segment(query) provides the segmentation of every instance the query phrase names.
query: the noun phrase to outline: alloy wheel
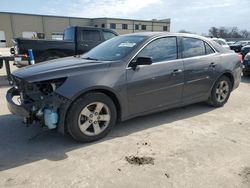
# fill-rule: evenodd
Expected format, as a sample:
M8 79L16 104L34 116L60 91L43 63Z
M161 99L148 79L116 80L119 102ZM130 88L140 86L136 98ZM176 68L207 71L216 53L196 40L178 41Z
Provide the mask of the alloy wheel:
M111 116L110 110L108 107L108 106L101 102L95 102L93 103L92 103L83 108L83 109L79 115L78 121L78 125L82 133L89 136L94 136L98 135L105 130L108 126L110 122Z
M225 101L227 98L229 94L229 83L227 81L223 80L218 84L218 85L216 89L216 97L217 101L221 103Z

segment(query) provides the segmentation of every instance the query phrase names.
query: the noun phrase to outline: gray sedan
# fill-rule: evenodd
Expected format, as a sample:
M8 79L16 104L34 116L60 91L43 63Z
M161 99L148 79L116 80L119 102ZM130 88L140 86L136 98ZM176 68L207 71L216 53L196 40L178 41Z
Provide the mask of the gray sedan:
M84 55L59 59L46 62L20 69L12 74L15 86L8 91L7 98L9 110L14 114L22 115L27 123L40 122L41 126L46 126L50 129L56 129L63 133L68 132L75 140L87 142L100 139L108 134L117 121L123 121L135 117L203 101L215 107L222 107L228 100L231 92L240 85L241 69L240 57L235 53L225 49L216 43L206 38L194 35L186 34L158 33L136 33L116 37L101 44ZM14 96L20 96L19 104L13 100Z

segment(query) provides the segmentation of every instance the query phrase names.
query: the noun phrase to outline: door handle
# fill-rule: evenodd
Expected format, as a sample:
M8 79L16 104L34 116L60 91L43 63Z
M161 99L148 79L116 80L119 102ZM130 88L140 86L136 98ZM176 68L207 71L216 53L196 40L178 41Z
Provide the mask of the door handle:
M209 67L213 67L212 68L216 67L216 63L212 62L213 63L210 63Z
M174 75L179 74L183 72L184 71L180 69L177 69L173 70L172 74Z

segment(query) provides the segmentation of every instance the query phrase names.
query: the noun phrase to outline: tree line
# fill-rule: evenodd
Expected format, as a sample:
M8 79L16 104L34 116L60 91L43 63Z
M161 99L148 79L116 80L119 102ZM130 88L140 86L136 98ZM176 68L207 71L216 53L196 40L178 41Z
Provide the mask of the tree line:
M250 31L246 30L240 30L236 27L211 27L208 32L208 35L212 37L221 38L250 38ZM183 30L178 31L181 33L194 33L189 31ZM205 35L207 34L202 34Z
M214 36L212 37L223 38L249 38L250 36L250 31L244 30L240 30L236 27L229 28L223 27L218 27L220 28L215 27L211 27L209 30L209 35Z

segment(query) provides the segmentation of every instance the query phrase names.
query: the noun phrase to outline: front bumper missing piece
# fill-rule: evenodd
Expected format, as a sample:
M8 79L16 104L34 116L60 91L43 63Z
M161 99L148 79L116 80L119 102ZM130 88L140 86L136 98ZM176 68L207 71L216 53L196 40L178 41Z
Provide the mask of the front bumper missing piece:
M26 120L25 123L30 124L34 122L34 121L39 122L42 126L46 125L44 123L44 117L37 117L37 115L39 110L38 108L36 112L32 111L32 107L34 107L37 103L37 102L25 104L18 104L14 101L14 97L20 97L20 93L18 89L14 87L8 90L6 95L7 103L8 108L11 113L22 117ZM59 120L57 124L57 130L62 133L64 134L65 132L65 120L67 111L71 103L71 101L55 93L51 96L47 96L44 100L44 106L42 110L42 111L46 108L52 108L57 109ZM48 104L53 104L53 106L48 106Z

